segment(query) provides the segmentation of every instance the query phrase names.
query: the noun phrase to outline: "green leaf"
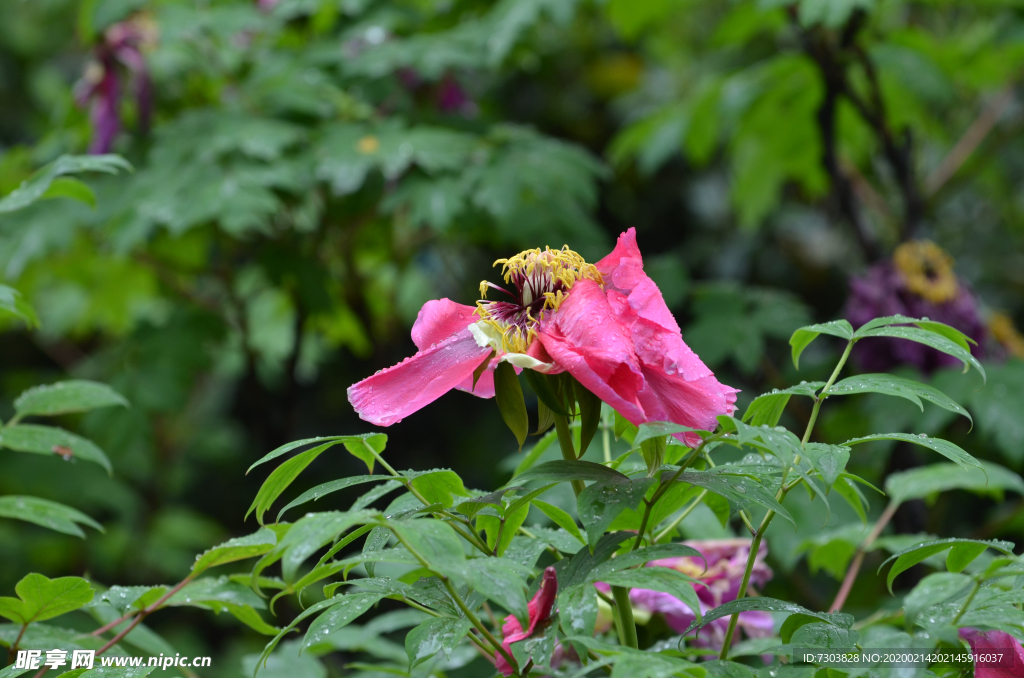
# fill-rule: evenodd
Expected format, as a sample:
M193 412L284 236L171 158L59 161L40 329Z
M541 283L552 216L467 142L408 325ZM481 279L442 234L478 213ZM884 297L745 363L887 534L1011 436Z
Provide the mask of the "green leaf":
M677 433L693 432L698 430L689 427L668 422L648 422L637 427L637 432L632 442L632 449L638 449L645 441L659 437L671 435Z
M528 369L523 371L528 383L541 402L553 413L560 416L569 416L552 383L557 378Z
M103 532L103 527L87 515L77 510L58 503L36 497L15 495L0 497L0 517L18 519L29 522L63 533L84 538L85 534L75 523L86 525Z
M967 595L974 583L970 576L953 572L937 572L924 577L904 599L903 604L907 619L913 622L919 614L930 607L961 598Z
M334 603L327 610L311 623L303 641L303 649L308 648L325 637L348 625L370 609L384 597L384 593L373 591L361 591L329 599Z
M706 561L704 555L694 547L681 543L667 543L647 547L625 553L614 558L598 563L589 571L582 573L578 572L574 579L566 584L568 586L583 582L603 581L614 573L661 559L685 557L693 558L702 562L706 570ZM594 550L596 559L598 549ZM634 536L627 534L627 538Z
M387 436L383 434L364 434L356 436L347 436L342 438L342 442L348 452L365 463L367 467L368 472L372 474L376 460L374 452L378 455L383 453L387 440Z
M528 627L527 602L525 593L526 584L522 576L530 574L531 569L521 567L511 561L501 558L484 558L468 560L461 574L476 591L514 615L523 623L523 628Z
M557 433L554 431L550 431L541 438L526 454L513 473L513 477L517 476L534 465L539 458L544 454L557 439Z
M791 395L802 395L814 398L818 390L824 386L824 382L804 382L799 385L780 390L776 390L760 395L751 402L743 416L742 420L758 427L764 425L772 427L777 425L785 408L789 401Z
M503 419L518 441L520 452L529 433L528 422L528 417L522 390L514 368L510 363L500 362L494 372L494 378L495 398Z
M900 397L911 401L923 410L922 398L944 409L965 416L973 423L973 419L966 409L934 387L911 380L887 374L865 374L847 378L833 385L828 392L828 396L867 393L878 393Z
M843 650L853 650L860 639L860 634L856 631L816 621L811 623L802 625L794 631L791 637L791 644L796 647L807 648L817 648Z
M844 470L850 458L850 448L843 445L830 445L818 443L807 443L804 450L805 456L820 474L827 487L831 488Z
M43 198L57 177L64 175L92 171L114 174L121 170L132 171L132 166L118 155L104 155L82 156L63 155L36 171L17 188L0 200L0 214L22 209Z
M579 517L586 530L589 544L596 544L614 519L625 509L635 509L644 498L648 489L656 482L654 478L643 478L624 482L617 479L595 483L585 488L577 499L577 509Z
M280 650L264 658L266 662L261 661L260 655L254 654L247 655L242 658L242 674L246 678L252 678L256 676L260 678L328 678L328 671L315 652L303 652L303 644L299 641L292 641L282 645Z
M536 507L557 525L566 531L583 544L586 545L586 541L581 534L573 518L566 512L560 508L537 499L533 499L532 503Z
M444 522L433 519L419 519L406 521L389 521L388 525L411 550L423 557L431 568L436 568L439 574L462 571L465 560L463 543L451 526Z
M579 407L581 427L580 432L580 449L577 457L583 457L598 429L601 417L601 400L578 382L574 382L574 391Z
M428 504L440 504L446 508L452 507L454 501L453 496L468 497L469 493L465 489L462 479L453 471L446 469L437 469L425 472L403 472L404 476L411 479L411 484L426 500Z
M871 329L865 332L858 331L860 335L857 340L861 340L871 337L888 337L908 340L923 344L957 358L963 362L965 372L971 365L980 373L984 381L987 377L984 369L980 362L970 353L969 349L944 335L930 330L917 327L895 326L889 326Z
M109 474L113 471L109 460L103 452L91 441L59 428L30 424L18 424L0 429L0 446L16 451L59 456L66 458L77 458L100 464Z
M557 601L560 623L566 635L593 636L598 613L598 605L596 591L593 586L574 586L558 591Z
M972 466L984 470L980 462L957 445L942 439L928 437L924 434L889 433L887 434L876 434L847 441L842 445L849 446L865 442L884 440L895 440L914 444L929 448L954 462L966 471Z
M954 464L940 463L891 474L886 478L885 489L891 501L898 504L911 499L921 499L943 492L955 489L963 489L979 494L1001 496L1001 490L1010 490L1024 495L1024 480L1017 474L1003 467L990 462L981 462L981 468L970 468L966 469Z
M632 443L639 429L619 413L615 410L614 417L614 435L616 440L626 438L628 442Z
M879 566L879 572L890 562L895 561L887 577L887 587L892 593L892 583L897 576L908 569L934 555L956 546L960 547L956 555L952 557L953 565L961 569L953 571L959 572L987 548L991 548L1008 555L1012 555L1013 543L998 540L984 541L955 538L951 538L920 543L893 555Z
M466 618L457 619L448 617L440 617L426 620L407 634L405 640L405 647L410 663L410 668L436 656L440 652L444 652L446 658L450 658L452 652L472 627L472 623Z
M311 501L315 501L327 495L355 485L371 482L392 480L392 476L382 475L361 475L344 478L319 485L305 492L281 509L276 517L279 522L284 513L288 510Z
M74 412L81 412L111 406L129 407L129 403L124 397L105 384L84 380L71 380L48 385L34 387L22 393L14 402L16 413L22 416L34 415L51 416Z
M263 528L252 534L242 537L234 538L212 548L197 557L196 561L192 568L193 573L198 574L212 567L228 563L263 555L272 550L277 543L277 536L273 530Z
M246 520L255 509L258 523L263 526L263 516L273 503L311 462L326 450L340 442L339 440L333 440L301 453L283 463L270 474L261 487L245 515Z
M830 613L814 612L794 603L765 597L737 599L717 607L705 613L702 620L694 620L683 635L702 628L717 619L729 616L735 613L754 610L778 612L787 612L791 614L800 614L817 619L828 624L847 629L853 624L853 616L842 613Z
M351 436L331 436L310 438L292 442L279 447L269 453L250 466L246 472L247 474L260 465L277 458L299 447L314 443L322 443L330 441L343 441L353 444L354 447L364 440L379 452L383 451L387 438L385 434L376 433Z
M258 575L264 566L279 557L282 561L282 573L285 581L293 581L300 565L313 553L326 544L331 542L350 527L373 521L380 513L370 510L362 511L310 513L294 523L273 549L260 560L254 568L254 574Z
M0 284L0 310L10 313L24 321L29 328L38 327L39 323L37 315L32 307L15 288Z
M861 326L855 333L854 337L870 336L871 331L880 327L895 325L914 325L927 331L936 333L949 339L969 352L971 344L977 344L974 340L955 328L943 323L929 320L898 315L891 316L876 318Z
M948 572L959 573L985 551L988 545L984 544L975 544L961 543L953 546L947 555L946 564Z
M54 179L47 190L39 197L42 199L69 198L86 204L95 210L96 204L96 196L92 189L86 184L79 180L69 177L60 177Z
M48 620L78 609L91 602L96 592L85 579L74 577L64 577L51 580L43 575L33 573L26 576L16 584L15 591L20 598L0 597L0 615L18 624L26 624Z
M693 584L698 581L674 569L665 567L642 567L635 569L621 570L604 576L604 580L607 584L635 588L648 589L670 594L682 601L695 613L697 620L701 619L701 605Z
M537 466L527 470L511 479L517 483L535 480L558 482L578 480L628 482L629 478L620 472L597 463L581 460L555 460Z
M760 482L745 474L732 474L724 472L694 471L688 471L681 474L677 481L691 484L708 490L743 508L755 504L776 512L780 516L793 523L793 518L789 513L775 498L774 494L766 489ZM727 467L723 467L727 472Z
M853 328L847 320L837 320L826 323L807 326L797 329L792 335L789 341L792 348L792 357L795 367L799 368L799 357L808 345L821 334L827 334L848 340L853 339L854 335Z

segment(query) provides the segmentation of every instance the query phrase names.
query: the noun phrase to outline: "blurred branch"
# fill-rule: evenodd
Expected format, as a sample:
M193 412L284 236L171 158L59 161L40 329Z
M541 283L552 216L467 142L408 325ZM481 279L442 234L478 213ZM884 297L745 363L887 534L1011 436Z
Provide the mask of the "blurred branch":
M939 164L927 177L925 183L925 191L928 196L934 195L953 177L987 137L1014 99L1014 85L1011 84L995 96L985 107L963 135Z

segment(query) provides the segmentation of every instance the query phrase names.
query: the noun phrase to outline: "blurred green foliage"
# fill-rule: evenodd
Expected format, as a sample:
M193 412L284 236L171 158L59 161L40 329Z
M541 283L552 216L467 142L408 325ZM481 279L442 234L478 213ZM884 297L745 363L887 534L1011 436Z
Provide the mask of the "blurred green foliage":
M840 316L849 278L908 238L932 238L956 257L958 274L977 292L983 313L1024 317L1020 74L1024 65L1024 18L1018 3L884 0L499 0L311 0L186 2L182 0L11 0L0 22L0 196L8 196L37 169L65 154L84 154L97 131L76 96L111 28L133 21L155 34L142 50L152 85L153 124L144 128L146 99L129 96L138 74L119 66L121 130L111 147L135 168L131 173L77 175L47 199L0 217L0 303L21 313L0 318L0 417L7 421L22 390L70 376L110 383L132 406L58 416L58 423L96 442L116 470L35 455L0 453L0 495L34 495L73 506L106 527L82 540L25 523L0 519L0 593L9 593L25 572L88 575L108 584L167 584L187 573L196 553L231 536L251 532L241 517L263 477L244 477L250 463L281 443L327 433L365 433L345 399L346 386L410 353L409 328L424 300L446 296L470 304L493 260L527 247L569 244L593 261L605 254L619 231L636 225L648 270L679 317L684 337L723 381L742 389L741 406L769 389L827 376L837 347L821 340L807 350L796 373L785 340L800 324ZM403 468L454 467L475 487L503 481L518 459L498 464L516 450L492 404L458 393L390 431L389 451ZM930 381L972 411L975 425L928 406L921 431L947 436L980 458L1024 469L1024 365L992 335L986 343L988 386L953 372L935 372ZM899 531L1009 539L1024 532L1023 505L952 495L927 508L911 501L896 514ZM155 623L178 650L218 656L212 675L236 676L263 642L223 616L184 613ZM776 525L769 534L778 594L822 610L836 583L802 556L809 538ZM872 396L839 402L822 412L823 437L846 440L871 430L906 430L923 415L912 403ZM918 462L878 442L873 454L850 463L880 488L887 474ZM310 467L323 479L360 472L356 461L327 454ZM874 610L888 593L879 586L855 593L856 606ZM364 649L354 635L346 652Z

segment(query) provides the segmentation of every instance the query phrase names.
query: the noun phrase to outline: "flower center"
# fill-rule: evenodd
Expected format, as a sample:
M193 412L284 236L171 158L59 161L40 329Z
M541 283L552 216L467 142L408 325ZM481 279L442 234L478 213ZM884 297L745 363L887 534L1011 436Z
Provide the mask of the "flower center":
M539 249L526 250L510 258L495 260L494 265L503 264L502 275L510 290L486 281L481 281L477 313L481 316L482 320L498 329L502 335L503 351L511 353L525 353L535 337L536 327L546 312L556 310L573 285L580 279L589 279L603 284L602 277L595 266L586 262L580 255L564 246L561 250ZM509 298L503 300L487 301L488 289L498 290Z
M960 290L952 267L954 261L945 251L930 240L906 242L897 247L893 256L893 263L902 274L908 289L921 297L935 303L941 303L954 299Z

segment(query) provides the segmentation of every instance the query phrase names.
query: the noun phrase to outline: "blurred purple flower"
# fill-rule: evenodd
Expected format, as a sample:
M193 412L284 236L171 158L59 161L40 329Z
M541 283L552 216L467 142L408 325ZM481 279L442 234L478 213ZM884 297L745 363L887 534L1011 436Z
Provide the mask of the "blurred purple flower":
M874 318L898 314L918 318L929 318L952 326L981 344L986 330L979 314L977 299L965 282L953 273L951 257L930 241L912 241L898 246L892 260L873 265L863 277L852 277L849 282L850 293L844 314L855 328ZM890 338L871 338L857 343L853 354L864 369L871 371L885 371L898 364L911 364L928 373L941 367L961 364L958 359L918 343Z
M648 563L647 567L670 567L702 581L706 586L694 585L700 602L702 615L712 609L736 599L746 565L751 542L745 539L727 539L684 542L702 552L707 562L707 570L703 559L684 557L657 560ZM697 617L686 603L667 593L644 589L631 589L630 598L635 610L649 614L662 614L670 628L682 635ZM773 633L773 619L767 612L747 611L739 615L739 626L750 638L767 637ZM729 622L729 616L716 620L704 627L692 642L695 646L718 650L722 647ZM761 586L772 578L773 573L764 561L767 554L767 545L761 542L749 582L753 586ZM597 587L606 591L611 588L601 582Z
M155 26L147 17L138 16L111 26L104 32L103 40L95 47L95 60L89 63L82 77L76 85L76 99L80 105L90 104L90 116L93 132L93 136L89 149L91 154L100 154L109 152L121 128L120 106L122 66L132 75L140 133L148 131L152 115L153 99L152 84L142 51L155 42Z

